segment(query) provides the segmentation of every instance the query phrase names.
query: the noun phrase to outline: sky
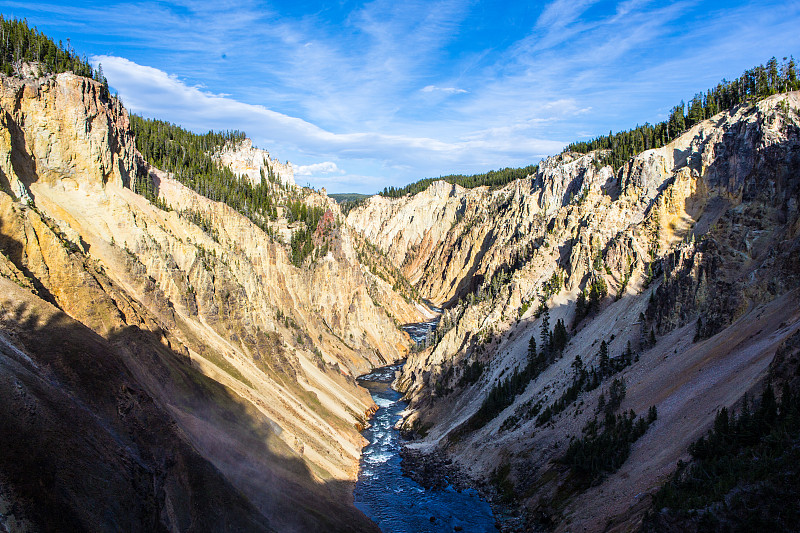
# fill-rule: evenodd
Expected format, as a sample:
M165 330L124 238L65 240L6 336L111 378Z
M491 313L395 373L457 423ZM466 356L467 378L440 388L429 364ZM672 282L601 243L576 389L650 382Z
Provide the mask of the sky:
M130 112L175 123L196 132L233 129L245 131L257 147L268 150L273 158L294 164L296 183L335 192L374 193L388 186L401 186L422 178L530 165L561 151L566 144L664 119L674 105L773 57L800 56L800 1L739 1L557 0L542 2L455 0L350 2L346 1L96 1L53 2L0 0L0 14L21 18L71 47L101 69Z

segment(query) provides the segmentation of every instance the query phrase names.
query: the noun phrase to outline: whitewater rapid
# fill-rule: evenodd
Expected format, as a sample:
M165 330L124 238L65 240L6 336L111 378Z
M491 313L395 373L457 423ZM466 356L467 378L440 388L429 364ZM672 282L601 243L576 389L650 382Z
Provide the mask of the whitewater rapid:
M399 432L395 427L408 403L401 401L401 394L391 388L395 373L400 367L396 365L382 368L360 379L361 384L369 390L379 408L370 421L371 426L362 432L370 444L363 449L359 476L354 492L355 505L376 523L384 533L413 533L461 531L469 533L482 533L495 532L495 521L489 504L481 499L474 490L457 491L450 486L440 490L427 490L411 479L402 474L400 450L402 443Z

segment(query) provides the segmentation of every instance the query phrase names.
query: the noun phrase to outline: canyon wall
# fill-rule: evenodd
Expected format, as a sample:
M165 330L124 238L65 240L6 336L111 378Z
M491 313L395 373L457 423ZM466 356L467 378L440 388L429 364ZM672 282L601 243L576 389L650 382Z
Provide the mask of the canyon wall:
M396 383L412 404L401 426L413 439L408 457L441 458L464 483L480 487L509 518L504 526L594 530L638 528L651 494L722 407L734 406L745 392L759 391L775 352L800 330L800 94L788 93L738 107L700 123L664 147L643 152L616 171L605 164L605 152L559 154L542 162L536 174L499 188L465 189L439 180L417 195L394 199L374 196L345 216L328 196L293 186L290 165L281 166L248 141L215 154L219 161L253 184L274 171L274 193L326 213L312 230L313 253L297 260L290 241L303 228L281 203L274 218L256 223L227 205L204 197L145 161L137 150L126 110L91 80L67 73L36 77L0 77L0 398L3 402L0 471L0 510L5 526L23 530L125 529L135 530L213 529L283 531L374 531L376 527L351 505L363 439L359 432L376 406L354 377L410 355ZM626 384L612 414L658 412L618 469L586 486L577 484L563 456L607 408L613 381ZM432 347L409 355L410 339L398 326L434 316L421 299L446 307ZM131 190L137 179L153 184L157 205ZM577 376L594 371L595 386L576 386Z
M374 525L352 506L352 489L364 440L359 431L376 405L354 377L406 356L410 341L397 322L420 319L423 309L402 297L359 262L353 239L334 202L319 194L295 191L309 205L324 205L326 254L297 268L280 236L290 236L295 227L280 217L272 237L227 205L202 197L144 161L136 150L126 111L116 99L104 97L98 82L64 73L36 78L0 77L0 271L3 275L2 332L4 418L40 448L37 456L28 456L17 439L3 457L0 496L15 502L19 521L46 529L126 529L135 522L145 529L185 529L200 522L213 529L272 529L283 531L374 529ZM166 209L160 209L129 189L137 172L149 174ZM50 501L38 502L31 483L42 483L53 493ZM120 496L100 506L92 499L102 490ZM93 478L109 480L90 492L83 485ZM61 507L80 510L78 515L58 517ZM123 501L143 501L140 508L124 509ZM123 465L104 463L112 456ZM56 433L66 440L61 450Z
M537 174L496 189L463 189L439 181L418 195L394 199L374 197L348 215L348 223L383 249L427 298L447 305L435 346L410 357L397 383L412 404L403 426L418 439L409 445L410 452L430 458L443 454L475 485L516 516L503 526L598 530L636 527L655 488L686 454L687 447L710 426L719 407L735 405L746 391L759 392L776 348L800 328L799 283L800 122L798 93L787 93L744 105L700 123L663 148L645 151L616 171L604 164L604 153L564 153L541 162ZM580 438L605 405L613 379L624 381L627 390L617 412L646 414L655 405L659 418L633 446L623 467L589 487L578 487L562 459L573 440ZM566 326L568 342L547 352L544 364L534 360L545 344L552 346L553 327L560 320ZM581 369L595 369L610 366L594 389L574 388ZM491 394L500 411L486 415ZM612 362L601 363L603 342ZM531 357L531 337L539 346Z

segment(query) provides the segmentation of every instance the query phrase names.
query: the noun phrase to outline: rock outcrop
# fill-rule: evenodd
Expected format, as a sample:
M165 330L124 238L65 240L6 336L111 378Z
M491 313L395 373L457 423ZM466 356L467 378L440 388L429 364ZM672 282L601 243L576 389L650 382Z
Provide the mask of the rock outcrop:
M595 169L592 155L565 154L544 162L539 175L516 181L501 189L490 190L486 187L467 189L441 181L436 182L420 194L396 199L374 196L348 214L347 223L384 251L422 295L438 305L449 307L499 274L511 272L531 260L534 250L542 246L547 223L553 221L553 214L591 187L602 188L612 175L609 168Z
M215 155L222 165L228 166L236 175L246 178L254 185L261 183L262 177L267 181L271 174L284 185L294 187L295 185L293 165L289 162L282 163L272 159L268 151L253 147L251 139L245 139L241 144L234 146L227 146Z

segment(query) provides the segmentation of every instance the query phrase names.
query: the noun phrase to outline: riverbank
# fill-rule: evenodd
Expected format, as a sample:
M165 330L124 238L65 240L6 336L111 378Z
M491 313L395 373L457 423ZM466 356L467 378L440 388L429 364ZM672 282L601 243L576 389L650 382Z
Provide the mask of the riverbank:
M485 483L476 483L470 478L450 459L441 450L435 450L429 453L424 453L404 445L400 451L403 473L428 490L443 490L450 487L458 492L469 491L475 491L481 499L489 503L495 522L494 526L496 530L505 533L517 533L533 531L526 527L526 522L518 507L511 506L503 502L497 490L493 485Z
M405 442L399 452L402 459L402 466L403 474L409 477L422 486L430 490L441 490L452 485L458 492L472 487L469 481L452 462L443 453L436 451L427 454L408 447Z

